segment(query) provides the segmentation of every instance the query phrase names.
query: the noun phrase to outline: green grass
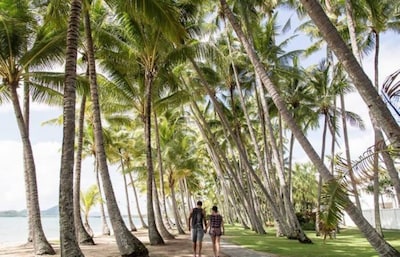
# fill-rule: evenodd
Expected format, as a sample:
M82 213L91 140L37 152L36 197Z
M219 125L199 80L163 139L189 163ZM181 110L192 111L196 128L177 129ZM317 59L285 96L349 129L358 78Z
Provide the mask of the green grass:
M354 228L341 230L336 239L331 239L327 238L324 245L323 238L316 236L314 231L306 231L307 236L313 241L313 244L304 244L300 243L296 240L289 240L284 237L275 237L275 230L271 229L267 229L267 235L259 235L250 230L246 230L238 226L225 225L226 230L223 238L230 242L258 251L265 252L278 255L282 257L377 257L378 255L375 250L371 247L369 243L362 235L359 230ZM385 239L394 247L400 251L400 230L384 230Z

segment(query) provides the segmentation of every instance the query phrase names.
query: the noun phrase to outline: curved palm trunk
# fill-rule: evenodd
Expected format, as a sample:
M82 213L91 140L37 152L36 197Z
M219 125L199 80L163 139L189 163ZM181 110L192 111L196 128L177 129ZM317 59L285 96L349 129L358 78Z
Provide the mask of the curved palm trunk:
M260 61L254 49L247 40L245 36L225 0L220 0L224 14L226 15L239 38L243 46L256 70L282 116L285 122L291 130L309 158L314 164L325 181L331 181L335 179L326 167L320 158L291 115L273 82L270 80L264 67ZM382 256L389 257L394 256L399 257L400 253L381 237L363 216L361 212L357 209L350 199L347 196L345 210L349 215L357 226L377 252ZM390 135L395 135L400 132L396 132L394 131L390 121L386 121L386 132ZM303 4L306 2L311 1L316 2L313 0L301 0Z
M157 152L157 156L159 165L159 174L160 180L159 178L160 188L160 194L161 200L159 200L159 202L161 206L161 215L164 214L161 218L163 222L167 228L171 228L168 215L166 204L165 194L164 177L164 169L163 162L161 154L160 137L159 132L158 121L157 116L155 111L154 114L154 121L156 137Z
M282 222L282 216L277 208L272 196L259 177L250 163L245 150L242 141L234 133L219 105L219 103L216 98L209 86L200 69L197 65L193 59L190 59L192 64L200 78L200 81L207 91L208 94L214 105L214 107L223 125L233 140L237 149L243 164L246 168L251 174L253 178L260 188L265 196L266 200L270 207L275 219L280 222ZM255 228L258 231L264 231L263 226Z
M148 174L147 175L147 209L149 233L150 245L157 245L164 244L163 238L161 236L158 230L156 225L155 218L153 203L153 185L153 180L154 172L152 156L151 137L151 112L152 90L152 86L154 75L151 71L145 71L145 112L144 116L145 128L146 155L146 161Z
M86 8L84 15L85 34L88 52L90 90L93 107L94 131L95 140L96 158L98 162L107 203L108 212L120 254L125 257L148 257L148 250L143 243L132 234L127 228L124 222L117 203L110 177L107 163L102 130L101 117L98 93L96 75L96 71L94 53L89 14Z
M51 245L48 242L46 238L42 227L38 195L37 189L36 172L32 148L30 140L27 131L27 127L24 121L23 116L20 105L18 95L16 90L19 84L15 83L14 85L9 85L11 94L11 98L17 123L20 133L23 147L23 151L25 168L26 179L24 180L28 182L26 186L29 195L27 198L29 201L29 223L32 227L32 233L35 252L37 255L50 254L55 254L55 252Z
M291 233L287 236L290 238L294 238L299 239L300 242L305 243L310 243L312 242L306 235L301 227L296 215L292 202L290 201L290 197L289 188L286 181L283 164L279 155L278 151L278 147L274 137L272 125L270 121L269 111L266 104L265 109L266 107L264 114L266 117L265 121L267 125L266 127L268 140L271 145L272 155L274 159L276 168L280 182L280 192L283 196L284 204L284 209L286 213L286 216L289 222L291 231L288 231Z
M132 231L137 231L137 229L132 219L132 217L130 207L130 203L128 190L128 186L126 178L126 174L124 173L123 162L121 161L122 166L122 170L123 174L122 173L124 184L125 197L126 199L127 209L128 219L131 232Z
M84 94L82 97L80 109L78 128L77 147L76 159L75 163L74 182L73 190L74 216L75 228L78 240L80 244L89 245L95 245L92 235L86 230L82 220L81 213L80 199L81 181L81 175L83 140L83 136L84 122L86 102L86 97Z
M160 231L160 233L164 239L168 239L168 240L176 238L166 229L166 228L163 222L162 217L160 204L158 195L157 188L158 187L154 186L153 192L155 213L155 220L157 227ZM155 180L155 178L153 181L154 185L156 185Z
M210 151L212 152L212 156L219 156L214 158L215 159L214 164L218 168L220 164L224 164L227 168L225 170L230 177L235 181L234 185L234 189L243 201L242 203L244 206L253 227L256 232L261 234L265 234L265 231L259 219L252 203L251 198L244 188L238 174L235 174L235 171L239 169L235 167L227 160L226 155L219 145L214 143L218 141L214 137L213 133L211 133L210 128L202 115L196 102L192 101L192 106L195 113L197 115L195 120L203 136L206 140L209 146ZM279 215L275 204L271 202L271 208L273 209L274 217L279 225L284 225L282 219L281 215ZM193 60L192 63L198 72L201 77L202 75L195 62ZM221 169L216 168L216 172L219 177L224 177L223 175L218 173ZM206 86L206 82L203 82L205 86ZM285 232L289 230L286 228ZM256 174L253 173L252 176ZM271 197L268 198L271 200Z
M321 206L322 188L323 180L322 182L322 177L319 173L318 180L318 186L316 214L316 220L315 224L316 236L320 236L320 222ZM326 113L324 116L324 123L322 136L321 157L322 161L323 161L325 154L326 136L327 132L328 120L328 116Z
M99 190L100 200L99 204L100 208L100 212L102 224L102 234L105 235L109 236L111 233L110 229L108 225L107 220L105 213L104 204L104 200L102 186L100 179L100 177L98 165L98 161L96 155L95 156L95 165L94 163L95 170L95 174L97 186Z
M172 173L171 171L170 176L169 183L171 194L172 205L175 222L175 224L179 234L183 235L185 233L182 227L180 218L179 214L176 200L175 187L175 181L172 177Z
M137 207L138 215L142 225L142 228L148 228L148 227L145 222L142 214L141 211L140 207L137 193L134 182L133 177L131 173L129 173L130 181L132 189L134 194L136 206Z
M33 237L32 219L30 216L31 212L30 208L31 202L30 204L29 182L29 177L27 173L26 162L25 152L23 149L24 161L24 171L25 191L26 201L28 220L28 236L27 241L32 243ZM27 136L30 137L29 132L30 134L30 99L29 90L29 86L24 80L24 89L23 110L24 114L23 116L26 127Z
M360 199L358 191L357 184L352 167L350 151L350 147L349 143L347 126L346 117L346 111L344 97L343 93L340 94L341 107L341 111L343 131L344 140L345 148L346 159L348 167L350 167L348 172L349 172L350 179L353 191L353 194L357 208L361 210L361 206Z
M347 24L349 32L351 46L353 53L357 60L360 64L361 66L361 57L359 49L357 42L356 28L355 23L353 11L353 6L351 2L351 0L345 0L346 16L347 20Z
M60 176L59 210L60 220L60 234L61 256L72 256L77 257L84 256L79 247L76 237L75 230L73 206L74 202L73 193L73 176L74 154L75 126L75 113L76 93L75 89L76 85L76 69L77 51L79 36L79 31L81 8L81 0L73 0L71 4L71 10L68 24L66 57L65 74L64 101L63 107L64 111L63 118L63 139Z
M390 141L397 146L400 145L400 128L396 121L385 104L378 94L372 83L346 44L321 7L317 0L300 0L304 8L318 28L324 38L327 42L330 48L335 54L350 76L359 93L369 108L370 112L381 126L382 129Z
M374 143L375 147L374 147L373 170L373 188L374 204L375 228L380 235L383 236L381 221L379 201L380 190L379 179L379 155L377 151L379 143L378 139L380 138L381 131L376 120L373 120L372 123L374 130ZM378 31L374 31L375 37L375 48L374 65L375 87L378 92L379 90L379 60L380 38Z

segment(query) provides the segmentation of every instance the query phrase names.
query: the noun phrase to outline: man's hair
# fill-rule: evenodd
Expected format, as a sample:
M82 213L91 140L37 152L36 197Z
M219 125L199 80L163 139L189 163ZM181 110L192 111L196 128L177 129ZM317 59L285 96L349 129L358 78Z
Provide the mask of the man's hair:
M197 204L197 206L202 206L202 201L198 201Z

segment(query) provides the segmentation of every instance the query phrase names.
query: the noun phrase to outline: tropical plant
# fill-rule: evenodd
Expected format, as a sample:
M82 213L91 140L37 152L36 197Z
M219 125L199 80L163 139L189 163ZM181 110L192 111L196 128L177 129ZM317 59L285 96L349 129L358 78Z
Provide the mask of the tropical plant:
M82 191L80 195L80 204L84 217L84 224L85 228L93 238L94 234L92 228L90 227L89 220L90 211L99 203L103 201L98 187L96 183L95 185L90 186L86 191Z

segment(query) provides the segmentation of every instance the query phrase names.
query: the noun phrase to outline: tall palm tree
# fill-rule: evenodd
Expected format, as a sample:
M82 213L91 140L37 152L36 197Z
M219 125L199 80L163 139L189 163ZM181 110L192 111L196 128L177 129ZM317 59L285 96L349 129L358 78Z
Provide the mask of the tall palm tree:
M137 67L137 72L134 76L134 80L124 85L120 84L122 90L128 93L127 97L137 99L132 103L139 112L140 117L144 124L147 156L146 163L148 170L147 191L148 211L147 209L149 231L149 235L151 244L162 244L164 243L155 223L154 210L152 198L153 198L153 179L154 173L152 152L151 139L152 139L151 132L152 123L151 121L153 100L157 79L165 66L167 61L170 61L167 54L173 49L173 45L168 41L169 37L163 33L162 28L152 26L152 24L148 24L145 17L135 16L129 13L121 13L119 17L121 27L114 30L119 33L121 40L118 41L114 36L108 44L114 44L121 52L111 57L120 59L124 56L117 56L123 53L134 56L130 61L130 65L124 67L123 65L116 67L113 62L107 69L113 72L115 77L119 73L125 76L128 68ZM163 3L170 14L169 20L177 19L177 12L170 3ZM134 90L140 93L140 95L133 94L126 90ZM108 51L107 55L115 54L111 51ZM107 60L101 62L106 65ZM123 78L124 81L128 82L127 78ZM139 84L139 90L135 89ZM178 28L182 25L176 24ZM124 63L127 62L120 60Z
M374 86L379 93L380 82L379 84L379 64L380 42L380 34L386 30L391 29L396 31L400 31L400 27L398 24L398 18L392 19L390 18L396 15L396 8L393 8L391 1L366 1L364 8L367 15L367 20L368 24L371 29L370 33L373 35L375 44L374 55ZM375 226L380 233L382 234L379 206L379 155L375 153L374 168L374 195L375 217ZM384 151L381 154L389 173L394 180L398 180L394 184L399 184L399 177L395 175L397 173L394 164L393 160L389 154ZM384 141L384 137L379 125L373 117L371 118L375 136L375 143L377 150L380 142Z
M124 256L139 256L144 257L148 256L148 251L144 244L133 235L127 228L124 222L117 203L108 168L104 142L103 129L100 106L95 59L95 55L89 10L89 5L87 4L83 14L88 63L89 71L89 76L90 92L93 110L93 118L94 132L96 156L96 160L99 166L100 174L102 179L104 192L106 196L108 212L120 254Z
M295 135L298 141L306 153L317 168L323 179L327 182L333 181L334 178L325 165L299 127L294 121L279 93L275 85L267 75L268 74L259 59L253 47L247 39L244 34L234 15L225 0L220 0L223 12L228 18L237 35L246 51L260 78L269 93L287 125ZM345 197L344 202L346 211L370 243L379 254L383 256L399 256L399 252L381 237L362 215L360 211L353 204L349 197ZM391 125L390 118L386 123L388 127L384 130L390 135L395 135L398 133ZM310 4L306 1L302 0L303 5ZM322 8L318 5L324 15ZM325 19L332 25L327 18ZM311 8L313 6L307 6Z
M28 93L37 92L31 95L33 100L50 101L52 96L56 94L60 95L59 91L46 87L49 85L40 79L50 74L44 70L51 62L61 61L64 51L63 45L65 33L56 30L50 31L46 29L48 24L38 25L28 1L3 1L0 10L2 18L2 22L0 26L1 33L0 46L1 51L0 62L0 75L2 78L1 88L3 100L7 101L11 101L20 133L23 147L26 189L26 193L29 224L36 254L55 254L54 250L47 241L42 228L40 216L40 211L37 188L35 163L29 136L29 97L26 92L24 96L24 103L25 109L22 113L18 89L23 82L30 87ZM32 73L31 70L37 70Z
M73 211L73 177L74 151L75 129L75 114L76 92L75 92L77 72L76 73L77 52L79 36L80 17L82 4L81 0L73 0L71 4L71 10L68 24L65 75L64 98L63 107L64 111L63 118L63 139L61 160L60 181L59 209L60 215L60 234L61 256L84 256L80 249L76 236Z

